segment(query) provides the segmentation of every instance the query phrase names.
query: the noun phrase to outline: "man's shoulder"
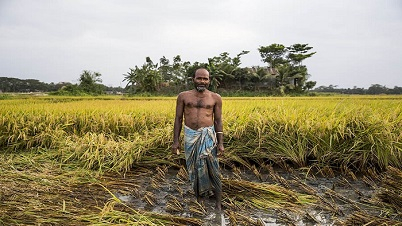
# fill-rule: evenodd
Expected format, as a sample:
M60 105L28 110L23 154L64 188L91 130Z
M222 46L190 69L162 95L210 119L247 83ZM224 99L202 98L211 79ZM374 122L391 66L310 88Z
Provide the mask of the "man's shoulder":
M185 96L190 95L192 91L193 90L189 90L181 92L177 95L182 97Z
M220 94L216 93L211 91L211 96L214 98L222 99L221 98Z
M183 100L189 98L191 98L192 93L191 90L187 90L189 91L184 91L179 93L177 97L178 100Z

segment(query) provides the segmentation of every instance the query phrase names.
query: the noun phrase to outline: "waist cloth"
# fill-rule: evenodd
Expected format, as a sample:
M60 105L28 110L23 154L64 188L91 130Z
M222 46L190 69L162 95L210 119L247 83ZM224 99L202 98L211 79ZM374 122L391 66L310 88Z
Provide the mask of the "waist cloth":
M184 139L184 146L187 170L189 175L190 182L191 182L196 196L208 196L212 191L221 192L222 190L222 186L220 177L219 162L217 156L217 141L214 126L198 128L198 130L194 130L184 125L184 130L185 134Z

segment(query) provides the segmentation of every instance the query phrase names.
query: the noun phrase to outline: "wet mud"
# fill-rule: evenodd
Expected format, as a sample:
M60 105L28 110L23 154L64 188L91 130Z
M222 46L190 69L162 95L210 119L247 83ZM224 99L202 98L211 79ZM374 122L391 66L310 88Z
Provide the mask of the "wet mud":
M276 206L266 209L233 206L230 202L233 190L228 189L223 191L223 208L221 212L215 210L215 200L213 196L204 199L202 203L197 203L184 168L180 169L163 167L159 168L125 176L130 178L131 186L124 189L118 185L111 186L111 190L116 197L132 208L159 213L185 217L189 217L201 219L204 225L311 225L353 225L351 217L358 214L370 216L376 218L393 219L389 222L400 222L402 216L397 213L389 213L385 217L384 212L384 206L379 203L377 195L381 189L380 182L363 176L346 177L341 175L333 175L329 177L306 175L306 172L299 170L285 171L272 169L268 172L260 172L256 173L246 169L222 169L222 177L228 180L241 180L262 183L275 184L289 190L304 194L310 195L315 198L316 202L290 207L285 205L281 207ZM103 179L107 185L107 178Z

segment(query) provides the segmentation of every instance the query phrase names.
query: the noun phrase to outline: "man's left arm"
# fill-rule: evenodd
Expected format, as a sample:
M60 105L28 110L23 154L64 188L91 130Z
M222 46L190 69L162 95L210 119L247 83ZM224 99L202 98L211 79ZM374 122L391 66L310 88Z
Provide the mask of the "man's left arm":
M217 140L218 144L217 145L218 151L218 155L222 155L224 151L223 140L223 131L222 112L222 99L220 95L216 94L216 103L214 107L214 126L216 133Z

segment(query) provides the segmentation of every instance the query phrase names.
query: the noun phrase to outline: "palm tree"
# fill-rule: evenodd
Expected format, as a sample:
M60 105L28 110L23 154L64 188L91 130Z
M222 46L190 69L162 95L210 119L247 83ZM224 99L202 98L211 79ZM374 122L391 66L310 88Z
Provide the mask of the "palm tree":
M124 75L125 77L123 81L127 81L126 89L129 89L130 92L134 93L138 91L141 92L154 92L158 90L159 86L162 81L162 76L161 72L157 69L158 64L153 64L152 60L148 56L146 59L146 63L144 63L140 69L137 65L134 69L130 68L130 72Z
M137 85L138 87L140 83L138 73L137 73L139 69L136 65L135 68L136 69L130 68L129 69L130 71L125 74L123 74L124 76L123 82L126 81L128 82L125 88L126 89L130 92L128 93L136 93L137 89Z
M215 92L217 89L219 85L221 80L222 80L223 76L217 68L213 58L208 58L208 64L206 67L210 74L210 90Z

